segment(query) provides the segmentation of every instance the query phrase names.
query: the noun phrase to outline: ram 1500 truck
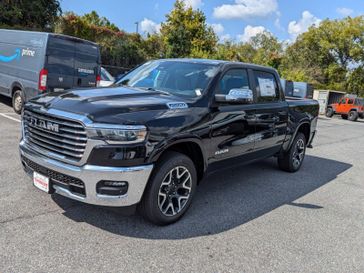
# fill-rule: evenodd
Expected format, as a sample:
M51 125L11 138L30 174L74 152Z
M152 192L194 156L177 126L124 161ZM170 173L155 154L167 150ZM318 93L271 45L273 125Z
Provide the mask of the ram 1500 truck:
M148 62L131 71L111 87L46 94L36 98L27 103L22 115L22 139L20 143L20 155L25 171L31 175L35 186L48 193L56 193L72 199L91 204L116 207L136 206L146 219L160 225L170 224L178 220L186 211L190 205L197 186L206 173L274 156L278 158L278 165L283 171L294 172L299 170L304 159L306 147L310 147L315 134L319 108L318 102L311 100L285 100L278 73L274 69L249 64L209 60L185 59L168 59Z

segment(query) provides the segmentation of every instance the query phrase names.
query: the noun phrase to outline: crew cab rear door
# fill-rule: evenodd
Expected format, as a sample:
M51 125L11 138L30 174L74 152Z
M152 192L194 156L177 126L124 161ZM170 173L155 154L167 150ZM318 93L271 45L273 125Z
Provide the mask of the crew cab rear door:
M279 151L284 141L286 134L288 119L288 104L284 99L279 83L277 75L269 70L263 71L253 70L254 86L257 98L256 99L256 133L255 150L256 152L266 150L265 154L273 154Z

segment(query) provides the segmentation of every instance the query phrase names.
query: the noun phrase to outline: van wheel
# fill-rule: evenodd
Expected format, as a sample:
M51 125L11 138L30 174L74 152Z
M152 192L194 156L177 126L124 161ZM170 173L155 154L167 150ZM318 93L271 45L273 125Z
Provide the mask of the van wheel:
M14 110L17 114L21 114L22 110L24 106L24 96L22 91L20 90L16 90L13 95L12 100L12 105Z
M348 119L351 121L357 121L357 120L359 116L357 111L350 111L349 114Z
M303 162L305 156L306 148L306 139L304 134L300 132L299 132L295 138L293 142L289 151L278 157L278 164L281 170L283 170L289 172L297 172L300 168Z
M175 152L168 152L163 157L156 167L149 181L141 203L139 205L139 210L143 217L153 223L159 225L167 225L175 222L181 218L188 209L190 205L196 189L197 181L197 173L194 164L190 158L182 154Z
M330 117L329 118L333 117L334 113L334 112L332 108L328 108L326 112L326 117Z

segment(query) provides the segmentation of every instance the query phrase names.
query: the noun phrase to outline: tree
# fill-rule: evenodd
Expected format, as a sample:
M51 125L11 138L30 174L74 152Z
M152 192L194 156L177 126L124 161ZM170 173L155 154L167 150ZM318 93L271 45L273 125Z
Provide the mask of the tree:
M355 18L348 17L341 20L324 20L319 26L310 28L307 32L300 35L295 42L287 48L281 68L282 74L289 79L296 80L299 78L314 83L316 88L324 88L348 91L352 93L360 93L364 86L361 83L363 74L364 48L364 16L360 16Z
M40 0L0 0L0 26L8 28L15 28L33 30L39 30L52 31L56 20L61 13L60 2L57 0L46 0L48 1Z
M193 10L192 7L187 7L182 0L177 0L171 13L166 16L166 22L161 25L161 34L165 48L167 57L207 57L215 52L215 48L218 40L212 28L207 26L205 14L199 10Z

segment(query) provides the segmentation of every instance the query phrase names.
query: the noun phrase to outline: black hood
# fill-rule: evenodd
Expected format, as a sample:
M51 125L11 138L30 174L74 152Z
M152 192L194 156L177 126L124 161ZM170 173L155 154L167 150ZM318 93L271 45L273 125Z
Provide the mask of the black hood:
M161 115L161 112L170 111L167 103L186 103L188 102L179 97L174 96L155 91L149 91L135 88L117 87L109 87L107 88L101 88L69 91L60 93L51 93L31 100L31 104L36 104L46 109L50 108L73 113L84 115L96 122L105 122L109 123L122 121L123 122L134 123L128 118L131 116L136 117L135 113L138 113L138 122L147 120L153 118L153 114ZM128 115L133 113L133 115Z

